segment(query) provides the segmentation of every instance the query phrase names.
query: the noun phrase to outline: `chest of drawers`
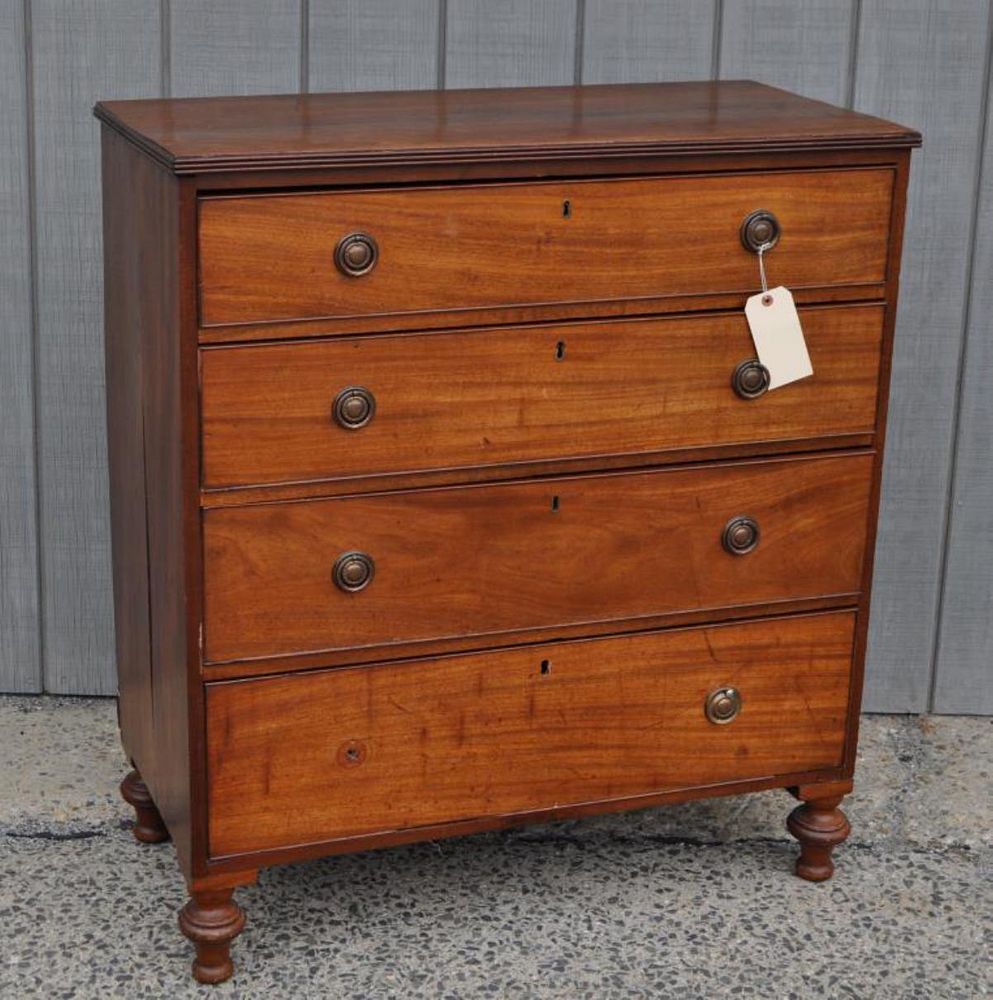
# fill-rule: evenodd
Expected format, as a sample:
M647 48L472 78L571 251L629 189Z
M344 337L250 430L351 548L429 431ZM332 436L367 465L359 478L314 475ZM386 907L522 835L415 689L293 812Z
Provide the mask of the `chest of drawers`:
M269 864L532 822L783 786L800 800L788 822L802 849L796 873L814 881L832 875L831 851L849 832L839 804L852 787L905 194L914 131L756 84L738 82L518 90L113 102L96 107L103 129L107 374L120 727L134 769L121 784L143 842L172 839L191 894L179 924L196 946L195 977L217 983L232 974L229 946L246 919L232 894ZM793 290L815 373L769 390L742 308L759 287L759 247L772 284Z

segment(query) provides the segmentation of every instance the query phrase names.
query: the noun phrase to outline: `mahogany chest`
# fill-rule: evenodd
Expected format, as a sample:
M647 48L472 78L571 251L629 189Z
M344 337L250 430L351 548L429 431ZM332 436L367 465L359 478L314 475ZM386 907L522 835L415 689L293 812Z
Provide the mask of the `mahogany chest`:
M196 946L195 977L217 983L232 974L229 946L246 919L232 895L265 865L557 818L784 786L800 800L788 823L801 845L797 874L816 881L832 875L831 851L849 832L839 802L852 787L908 163L920 135L906 128L749 82L108 102L95 108L103 127L107 382L121 734L134 768L121 785L143 842L172 839L191 894L179 924ZM761 290L760 260L771 284L792 291L814 374L773 389L742 307Z

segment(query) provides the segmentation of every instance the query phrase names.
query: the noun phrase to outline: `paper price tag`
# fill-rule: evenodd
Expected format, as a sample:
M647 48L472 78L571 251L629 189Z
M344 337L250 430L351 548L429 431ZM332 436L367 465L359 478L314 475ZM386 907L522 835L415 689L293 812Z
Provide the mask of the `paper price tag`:
M813 371L799 319L792 295L787 288L780 286L750 297L746 302L745 312L759 360L770 373L769 390L774 389L812 375Z

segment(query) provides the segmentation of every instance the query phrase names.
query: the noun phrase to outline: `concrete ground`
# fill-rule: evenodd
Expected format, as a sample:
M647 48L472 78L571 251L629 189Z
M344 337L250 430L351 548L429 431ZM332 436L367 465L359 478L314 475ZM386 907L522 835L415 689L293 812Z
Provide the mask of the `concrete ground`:
M118 743L111 700L6 697L0 708L0 997L133 998L497 998L839 998L971 1000L993 994L993 719L866 717L855 794L847 801L853 836L837 853L838 872L831 882L814 886L790 875L795 849L782 824L793 801L780 791L337 858L264 871L258 885L238 892L250 922L235 947L237 975L219 988L197 987L188 977L190 952L175 923L185 893L170 845L139 846L129 834L128 811L116 792L126 767Z

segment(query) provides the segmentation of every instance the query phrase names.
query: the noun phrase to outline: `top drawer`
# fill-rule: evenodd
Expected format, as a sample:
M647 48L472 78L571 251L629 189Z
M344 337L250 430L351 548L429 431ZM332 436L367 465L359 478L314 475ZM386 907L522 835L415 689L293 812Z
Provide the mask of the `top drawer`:
M200 204L199 233L202 326L308 319L398 315L409 327L411 314L754 291L758 283L756 256L742 245L739 228L751 211L770 210L780 222L782 238L768 257L770 282L794 288L876 284L884 280L893 174L891 168L853 168L836 170L713 175L623 180L579 181L206 198ZM376 253L370 268L362 245L336 265L336 250L344 238L356 234L371 238Z

